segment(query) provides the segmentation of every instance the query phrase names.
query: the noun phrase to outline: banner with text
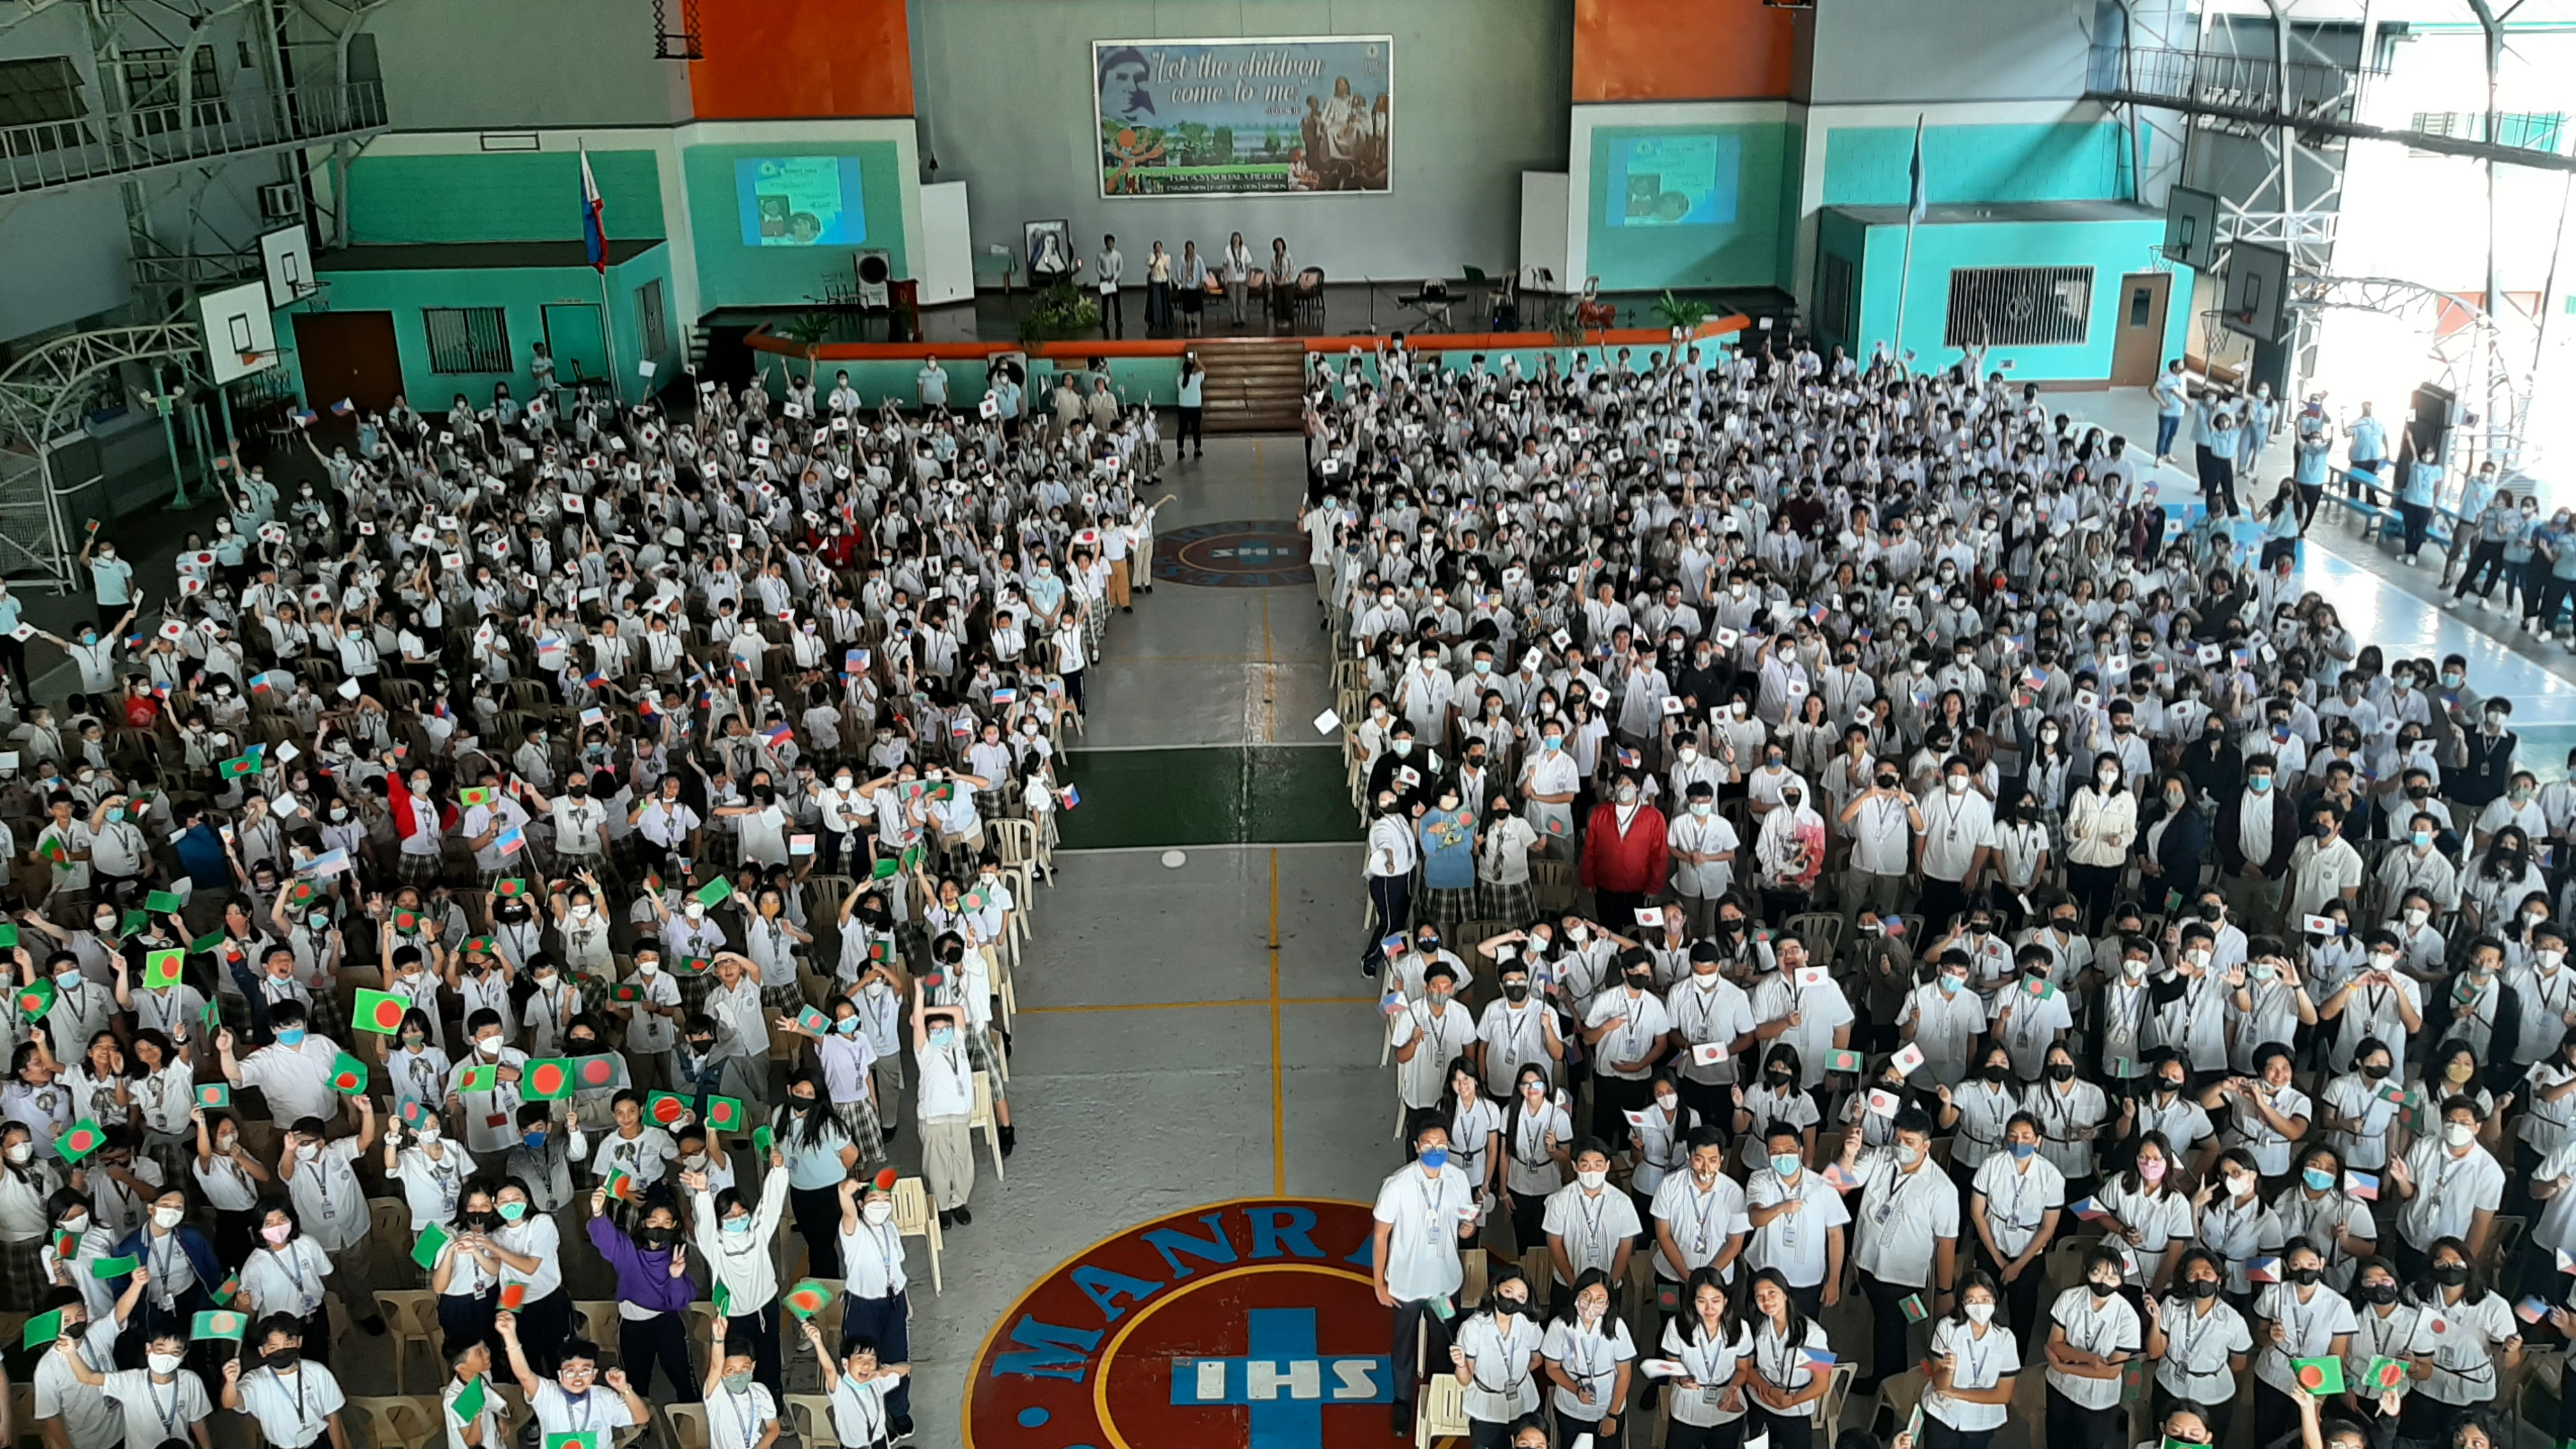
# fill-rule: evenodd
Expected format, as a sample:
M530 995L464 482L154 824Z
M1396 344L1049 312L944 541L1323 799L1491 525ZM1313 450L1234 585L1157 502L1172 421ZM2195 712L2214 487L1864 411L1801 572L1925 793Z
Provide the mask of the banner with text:
M1102 151L1103 197L1388 192L1392 131L1392 37L1218 39L1093 42L1097 121Z

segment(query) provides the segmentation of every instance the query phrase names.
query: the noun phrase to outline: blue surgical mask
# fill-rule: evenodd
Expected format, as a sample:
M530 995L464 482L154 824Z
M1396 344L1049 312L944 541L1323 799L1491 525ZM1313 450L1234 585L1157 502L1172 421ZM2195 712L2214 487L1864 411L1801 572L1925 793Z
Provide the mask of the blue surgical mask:
M1770 1159L1770 1164L1775 1173L1782 1179L1794 1178L1800 1170L1802 1165L1801 1159L1795 1154L1775 1154Z
M277 1044L290 1047L300 1045L307 1035L303 1029L281 1029L274 1034Z
M2008 1152L2016 1159L2026 1159L2032 1156L2037 1150L2035 1143L2017 1142L2007 1143Z
M1938 980L1941 991L1946 995L1955 995L1963 988L1965 979L1947 975L1942 975Z
M752 1229L752 1218L747 1214L725 1219L722 1224L722 1230L727 1233L736 1234L746 1234Z
M929 1042L933 1046L944 1050L954 1041L954 1033L952 1029L943 1028L929 1033Z
M856 1035L860 1028L860 1022L856 1015L839 1019L835 1024L835 1030L843 1036Z
M2334 1186L2335 1180L2330 1172L2314 1169L2304 1169L2301 1175L2304 1185L2310 1189L2322 1192L2329 1190Z
M1443 1146L1423 1149L1419 1155L1421 1165L1436 1172L1445 1166L1449 1157L1448 1149Z
M523 1135L522 1141L524 1146L532 1151L542 1149L547 1140L548 1134L543 1130L529 1132Z

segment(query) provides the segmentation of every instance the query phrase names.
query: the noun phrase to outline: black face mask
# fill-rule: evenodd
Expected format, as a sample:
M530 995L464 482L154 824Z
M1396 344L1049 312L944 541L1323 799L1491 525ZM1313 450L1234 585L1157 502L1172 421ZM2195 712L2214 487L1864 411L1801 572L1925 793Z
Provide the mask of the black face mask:
M2436 1264L2429 1269L2429 1276L2434 1282L2446 1286L2454 1286L2465 1284L2469 1278L2470 1271L2466 1264Z
M2321 1270L2316 1267L2285 1269L2285 1276L2290 1283L2299 1286L2307 1286L2318 1282L2321 1276Z
M2384 1079L2391 1073L2392 1065L2387 1062L2374 1061L2366 1063L2360 1068L2366 1077L2375 1081Z
M1767 1069L1765 1074L1766 1080L1775 1087L1784 1087L1790 1083L1793 1075L1787 1068L1776 1068Z
M1979 1073L1982 1079L1991 1083L1999 1083L2005 1080L2009 1073L2009 1065L1989 1063L1982 1066Z
M2399 1299L2400 1289L2395 1283L2379 1282L2363 1285L2356 1292L2364 1303L2376 1306L2392 1305Z
M647 1226L638 1233L638 1241L647 1249L658 1250L666 1249L675 1241L677 1234L676 1229L672 1228Z
M2178 1094L2182 1088L2183 1084L2181 1080L2169 1078L2159 1078L2159 1091L2166 1094Z
M2046 1074L2050 1081L2061 1083L2072 1081L2076 1075L2076 1069L2072 1063L2051 1063L2046 1068Z
M1524 1001L1530 992L1527 983L1505 983L1502 989L1507 1000L1516 1003Z
M280 1372L293 1371L300 1363L300 1350L294 1346L265 1351L263 1358L266 1365L273 1370Z
M2196 1299L2206 1299L2216 1297L2221 1290L2221 1286L2217 1281L2210 1279L2189 1281L2183 1289L2187 1296Z

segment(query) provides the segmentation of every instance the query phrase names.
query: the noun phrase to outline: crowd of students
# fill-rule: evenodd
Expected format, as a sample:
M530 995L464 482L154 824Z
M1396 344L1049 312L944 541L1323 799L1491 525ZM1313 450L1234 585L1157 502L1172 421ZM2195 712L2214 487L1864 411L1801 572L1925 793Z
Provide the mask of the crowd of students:
M1377 1296L1392 1312L1401 1432L1426 1375L1456 1375L1475 1445L1627 1443L1800 1449L1839 1373L1939 1449L1983 1449L2042 1375L2047 1442L2065 1449L2222 1441L2245 1402L2253 1445L2484 1444L2502 1434L2521 1355L2576 1326L2562 1265L2576 1238L2576 971L2567 966L2576 786L2538 780L2520 756L2510 700L2481 693L2462 658L2399 658L2356 637L2297 572L2298 537L2273 550L2160 492L2156 453L2050 410L1975 354L1934 373L1785 343L1443 368L1398 346L1319 367L1310 386L1308 532L1339 657L1357 660L1346 743L1360 762L1371 919L1359 963L1383 988L1408 1159L1377 1195ZM1482 1297L1460 1301L1467 1248L1487 1252Z
M15 1323L7 1359L53 1449L209 1447L215 1407L246 1414L278 1449L348 1448L346 1354L392 1347L373 1289L434 1294L450 1449L647 1423L654 1403L700 1402L713 1443L760 1447L779 1435L788 1357L811 1350L842 1446L871 1449L911 1436L905 1232L968 1230L976 1171L966 1129L990 1105L994 1151L1010 1153L1008 981L1028 873L1069 797L1059 759L1110 616L1150 584L1153 508L1137 493L1148 430L1115 409L1022 428L1016 416L866 408L849 388L762 377L736 390L700 382L676 410L572 397L366 414L300 484L241 469L208 536L186 540L171 597L147 596L105 531L88 551L101 619L62 641L76 676L69 697L34 699L15 653L0 769L15 997L0 1027L0 1291ZM692 1343L690 1306L713 1301L708 1343ZM924 1221L899 1220L896 1198L919 1187ZM840 1296L820 1318L807 1279ZM514 1383L527 1413L499 1418Z

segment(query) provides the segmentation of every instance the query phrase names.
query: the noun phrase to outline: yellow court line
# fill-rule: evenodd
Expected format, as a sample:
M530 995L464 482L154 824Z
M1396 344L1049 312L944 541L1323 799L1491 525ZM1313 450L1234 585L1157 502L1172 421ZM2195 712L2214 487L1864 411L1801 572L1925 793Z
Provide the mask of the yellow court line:
M1274 1194L1285 1194L1284 1091L1284 1065L1281 1023L1279 897L1279 855L1275 848L1269 852L1269 895L1268 960L1272 1089ZM1265 597L1265 634L1267 612Z

